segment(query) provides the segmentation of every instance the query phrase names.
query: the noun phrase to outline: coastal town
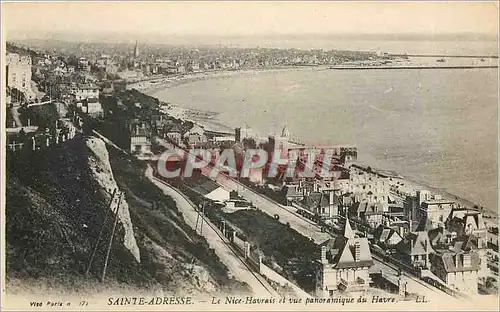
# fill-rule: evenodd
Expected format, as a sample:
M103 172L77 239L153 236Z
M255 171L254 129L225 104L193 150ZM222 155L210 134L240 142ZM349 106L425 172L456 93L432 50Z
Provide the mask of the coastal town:
M6 148L10 179L33 158L58 151L60 158L70 157L67 151L77 140L86 143L92 176L109 202L107 209L116 214L125 247L137 262L143 249L135 242L132 228L146 230L157 221L131 209L145 201L143 211L158 209L161 201L173 201L190 230L185 236L202 237L235 278L247 284L251 294L324 300L341 296L369 295L370 302L387 296L402 301L432 301L469 302L478 296L498 295L498 221L495 207L484 207L404 178L391 171L378 169L358 162L358 149L352 145L330 146L334 156L325 165L323 147L313 147L294 136L284 123L279 134L261 135L244 123L232 131L212 125L219 112L189 109L151 97L144 91L238 71L325 66L389 66L409 58L386 53L310 50L207 48L168 48L134 44L111 47L81 44L57 46L45 49L42 43L31 45L8 43L6 59ZM311 163L314 171L326 166L334 173L329 179L316 175L305 178L297 174L287 174L287 166L279 166L277 174L271 177L266 166L251 170L249 177L233 177L223 171L213 177L210 172L222 150L234 150L239 171L245 150L261 148L270 154L279 148L302 169L308 169L302 152L310 147L321 150ZM214 161L188 178L167 179L158 172L160 154L175 148L183 150L202 149L213 152ZM114 162L113 157L129 167L126 178L114 179L112 170L100 165L99 159ZM136 179L146 179L140 190L131 190L119 185ZM183 168L185 159L179 157L166 161L171 168ZM136 199L152 189L160 190L161 195ZM92 219L96 224L83 223L82 227L98 226L105 221ZM169 235L157 231L162 240L171 240ZM6 201L6 211L8 220L11 201ZM102 276L104 280L109 253L109 248ZM7 228L7 240L15 234ZM18 181L31 181L29 174ZM481 58L476 58L477 66L483 66ZM115 195L113 189L126 195Z

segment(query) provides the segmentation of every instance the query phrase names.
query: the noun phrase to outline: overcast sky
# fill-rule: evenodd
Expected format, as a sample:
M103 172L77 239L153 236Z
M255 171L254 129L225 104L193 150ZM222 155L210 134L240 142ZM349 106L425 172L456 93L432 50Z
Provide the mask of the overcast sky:
M326 34L337 33L408 33L431 34L472 32L473 33L498 34L498 6L493 2L470 2L466 3L428 2L413 3L392 1L383 3L367 2L267 2L137 2L105 3L101 2L79 3L60 2L44 3L2 3L3 24L8 32L19 32L36 31L59 32L73 31L95 33L105 31L140 34L155 34L198 35L202 34L223 35L303 34L308 33Z

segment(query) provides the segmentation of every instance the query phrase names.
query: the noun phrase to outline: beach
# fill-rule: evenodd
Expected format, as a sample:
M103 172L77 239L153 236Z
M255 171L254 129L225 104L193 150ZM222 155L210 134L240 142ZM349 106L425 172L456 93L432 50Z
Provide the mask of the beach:
M178 86L204 80L225 79L237 76L250 76L265 72L269 73L273 72L288 71L318 71L330 69L327 65L317 66L312 65L310 66L286 66L258 69L230 70L202 72L168 77L158 78L158 83L144 82L140 82L135 85L130 87L142 92L150 96L156 97L157 92ZM205 130L224 133L225 132L234 134L234 128L224 123L217 119L217 111L213 116L207 117L201 116L194 116L189 112L194 110L167 101L163 103L169 106L168 113L176 118L192 121L202 126ZM207 111L199 110L202 113ZM261 136L266 137L263 133Z
M130 87L143 92L149 95L153 94L159 90L161 90L188 83L210 79L230 78L239 75L253 75L264 72L272 72L296 70L298 71L307 70L325 70L330 67L326 65L312 65L308 66L277 66L270 68L259 68L236 70L230 70L208 71L177 75L157 78L158 82L154 83L146 81L137 83Z

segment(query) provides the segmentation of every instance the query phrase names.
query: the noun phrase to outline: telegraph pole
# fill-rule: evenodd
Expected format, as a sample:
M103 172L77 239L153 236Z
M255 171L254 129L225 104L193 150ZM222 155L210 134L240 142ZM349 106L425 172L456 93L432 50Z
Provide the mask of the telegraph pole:
M103 282L105 278L108 262L111 248L117 223L118 221L118 214L119 212L122 195L121 193L118 198L118 202L117 207L115 214L115 217L113 226L108 245L103 271L102 270L101 282Z
M204 215L205 205L205 201L203 201L202 211L201 214L202 212L201 219L200 234L201 235L202 235L203 227Z
M88 275L98 247L100 242L102 233L105 226L105 223L108 217L109 212L111 209L111 205L116 193L117 189L114 189L105 214L103 223L99 232L98 237L96 242L90 259L87 267L86 274Z

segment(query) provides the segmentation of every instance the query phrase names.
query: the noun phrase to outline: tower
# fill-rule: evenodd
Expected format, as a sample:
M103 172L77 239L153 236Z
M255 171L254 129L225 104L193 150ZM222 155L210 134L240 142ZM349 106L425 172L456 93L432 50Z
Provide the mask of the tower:
M139 55L138 41L136 40L134 51L134 59L136 59Z

